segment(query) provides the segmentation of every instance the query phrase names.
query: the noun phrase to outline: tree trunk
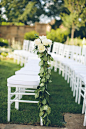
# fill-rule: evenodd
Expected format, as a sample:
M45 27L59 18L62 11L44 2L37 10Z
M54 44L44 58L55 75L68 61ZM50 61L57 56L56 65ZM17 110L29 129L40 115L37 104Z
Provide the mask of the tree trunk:
M71 37L72 43L73 45L73 41L75 29L72 27L71 33Z

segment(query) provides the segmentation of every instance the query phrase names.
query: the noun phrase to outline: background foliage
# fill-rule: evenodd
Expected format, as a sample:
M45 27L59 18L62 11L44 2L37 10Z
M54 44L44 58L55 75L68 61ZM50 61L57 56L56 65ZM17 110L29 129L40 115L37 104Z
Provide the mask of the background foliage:
M8 46L8 41L6 39L0 38L0 46L4 47L3 46L9 47Z
M34 41L36 38L35 34L40 35L35 31L31 31L26 33L25 32L24 39L29 40L30 40Z
M71 38L73 39L74 38L74 34L75 30L80 30L78 29L82 26L85 26L86 18L86 0L81 1L83 0L64 0L64 8L68 9L67 10L66 14L65 12L64 12L60 14L61 18L63 22L64 26L70 29L71 29Z
M1 22L12 22L12 24L15 24L19 22L23 23L25 25L37 22L39 22L42 15L42 19L45 16L50 19L55 19L55 20L54 24L49 23L52 27L52 29L57 29L62 23L63 25L70 29L70 33L69 37L74 38L72 37L77 37L81 38L86 37L86 0L68 0L49 0L1 0L0 6L0 24L2 24ZM4 17L3 19L3 14L5 14L7 18L7 21ZM4 12L2 11L2 7L4 8Z
M55 29L57 30L52 29L51 32L47 32L47 38L51 39L54 43L54 41L58 42L63 43L67 40L67 36L69 35L69 30L65 29Z

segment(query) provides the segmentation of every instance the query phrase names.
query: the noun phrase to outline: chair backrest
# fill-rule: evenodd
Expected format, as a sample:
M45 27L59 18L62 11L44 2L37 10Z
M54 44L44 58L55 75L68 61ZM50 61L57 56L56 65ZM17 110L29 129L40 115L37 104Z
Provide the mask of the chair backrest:
M63 53L63 57L68 58L68 60L71 56L71 52L70 49L71 51L70 47L72 46L68 45L65 44L64 47Z
M23 50L29 51L28 50L30 41L29 43L29 40L24 40L23 43Z
M81 58L80 60L81 54L81 46L74 46L74 50L73 59L74 60L78 62L80 62Z
M73 45L68 45L70 46L69 53L69 58L72 59L73 59L74 50L75 46Z
M86 65L86 45L83 45L81 57L81 62L82 64Z
M34 41L30 41L29 47L29 51L30 53L34 53L34 51L33 51L35 47L34 45Z
M53 43L53 48L52 53L59 54L59 47L60 43L56 42Z
M60 44L59 46L59 50L58 54L62 56L63 56L64 46L64 44Z

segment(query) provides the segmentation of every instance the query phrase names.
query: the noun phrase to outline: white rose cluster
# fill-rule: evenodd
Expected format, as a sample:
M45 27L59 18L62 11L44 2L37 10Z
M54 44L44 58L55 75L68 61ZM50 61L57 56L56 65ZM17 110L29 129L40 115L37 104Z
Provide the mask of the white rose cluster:
M50 47L52 43L52 41L51 40L46 38L46 36L39 36L39 38L34 40L36 46L38 46L38 49L40 53L45 51L45 47L48 46Z

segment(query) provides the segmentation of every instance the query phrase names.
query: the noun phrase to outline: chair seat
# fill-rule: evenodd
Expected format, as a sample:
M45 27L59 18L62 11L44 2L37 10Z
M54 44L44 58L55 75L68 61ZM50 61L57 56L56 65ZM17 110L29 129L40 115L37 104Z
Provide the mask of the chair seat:
M7 79L7 86L10 86L11 84L14 85L20 85L31 86L32 89L34 85L35 86L37 87L39 84L40 80L39 76L35 76L25 75L14 75L10 77Z
M39 72L37 71L33 71L21 69L21 70L16 71L15 74L19 75L23 75L21 74L26 75L30 75L33 76L31 75L35 76L38 75Z
M39 72L40 68L39 66L30 67L28 66L29 67L26 66L20 69L30 71L35 71Z

